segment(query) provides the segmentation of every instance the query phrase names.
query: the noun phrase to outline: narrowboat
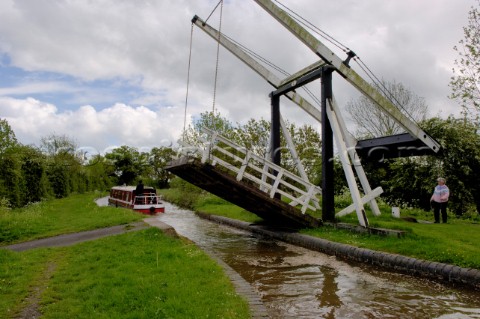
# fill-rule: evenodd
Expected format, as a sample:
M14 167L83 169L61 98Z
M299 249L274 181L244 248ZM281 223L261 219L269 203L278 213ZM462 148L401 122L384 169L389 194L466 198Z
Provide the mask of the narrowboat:
M108 200L108 204L112 206L129 208L142 213L152 215L165 212L165 207L159 196L157 196L155 188L147 186L144 187L144 191L140 194L136 194L136 186L116 186L111 188Z

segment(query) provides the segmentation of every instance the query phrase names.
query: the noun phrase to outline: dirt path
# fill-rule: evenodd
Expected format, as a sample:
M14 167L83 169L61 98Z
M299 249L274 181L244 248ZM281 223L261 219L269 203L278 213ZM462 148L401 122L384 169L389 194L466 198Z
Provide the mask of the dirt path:
M39 304L40 298L44 290L47 288L49 280L50 280L57 267L57 264L53 262L49 262L46 267L41 277L31 289L30 294L22 302L22 309L20 313L13 318L18 319L31 319L40 318L42 314L40 313L39 308Z

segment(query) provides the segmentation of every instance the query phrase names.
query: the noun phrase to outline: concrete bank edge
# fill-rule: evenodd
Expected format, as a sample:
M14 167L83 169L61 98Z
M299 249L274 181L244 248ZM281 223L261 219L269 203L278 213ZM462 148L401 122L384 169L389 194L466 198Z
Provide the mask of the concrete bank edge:
M295 245L324 253L330 255L334 255L341 259L365 263L385 269L420 277L443 281L456 285L460 285L475 289L480 291L480 270L469 268L464 268L448 264L417 259L396 254L387 253L348 245L306 235L295 233L290 233L278 231L272 231L250 223L219 216L197 212L196 214L201 218L270 237Z

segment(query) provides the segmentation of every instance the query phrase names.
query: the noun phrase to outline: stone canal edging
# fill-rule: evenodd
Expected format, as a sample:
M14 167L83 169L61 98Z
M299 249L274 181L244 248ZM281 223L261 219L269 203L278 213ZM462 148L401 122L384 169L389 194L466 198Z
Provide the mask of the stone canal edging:
M381 252L340 243L301 234L270 230L262 226L253 225L250 223L219 216L196 212L199 217L240 229L267 236L298 246L336 256L341 259L354 261L368 264L390 270L415 276L444 281L456 285L460 285L478 290L480 290L480 270L460 267L443 263L427 261L395 254Z

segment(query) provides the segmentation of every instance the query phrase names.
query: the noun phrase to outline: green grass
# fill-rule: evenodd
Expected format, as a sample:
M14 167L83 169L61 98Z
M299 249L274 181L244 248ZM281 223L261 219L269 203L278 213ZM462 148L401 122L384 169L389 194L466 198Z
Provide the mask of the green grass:
M148 229L100 239L83 243L70 247L41 249L18 253L0 250L0 318L14 318L21 310L21 301L39 284L45 288L40 301L40 310L43 318L250 318L248 303L236 294L232 285L221 268L193 243L169 237L156 228ZM56 265L53 275L48 281L42 280L43 271L51 262Z
M45 265L47 265L48 260L52 259L54 254L45 250L34 250L21 253L15 253L4 249L0 249L0 318L11 318L19 310L21 301L24 300L29 293L30 288L38 282L44 270Z
M216 215L221 215L229 218L242 220L250 223L260 222L262 219L256 215L238 206L232 204L214 195L210 194L204 194L197 200L193 208L194 210Z
M14 243L62 234L88 230L122 224L143 219L145 216L127 209L122 209L111 207L99 207L93 200L97 198L107 196L107 193L97 193L76 194L62 199L45 201L31 204L25 208L9 210L5 209L0 209L0 246Z
M302 230L302 233L309 235L326 239L359 247L398 254L421 259L446 263L464 267L480 269L480 249L478 245L478 240L480 240L480 226L478 225L460 223L456 224L413 224L403 221L389 223L395 229L409 229L405 237L399 238L355 233L326 226L315 229Z
M262 219L256 215L240 207L230 203L212 194L203 192L199 194L187 194L183 193L177 189L163 189L158 191L165 200L176 204L183 207L208 214L219 215L234 219L242 220L244 221L253 223L262 221Z
M42 303L43 318L225 318L249 318L248 304L235 294L233 287L221 268L195 245L165 236L161 231L154 227L143 231L129 233L80 244L68 249L66 257L62 261L44 296Z
M471 221L455 218L453 215L449 216L448 224L418 223L391 217L391 206L380 203L381 216L373 216L366 205L367 216L371 227L401 230L406 232L406 237L400 238L356 233L327 226L315 229L303 229L301 233L359 247L403 255L426 260L446 263L464 267L480 269L480 247L478 243L480 239L480 225ZM428 212L418 209L409 209L405 208L401 210L401 217L407 217L412 220L433 222L433 212ZM340 218L338 222L343 222L358 225L358 220L355 212Z

